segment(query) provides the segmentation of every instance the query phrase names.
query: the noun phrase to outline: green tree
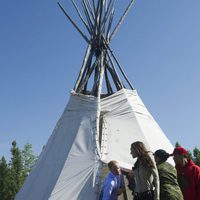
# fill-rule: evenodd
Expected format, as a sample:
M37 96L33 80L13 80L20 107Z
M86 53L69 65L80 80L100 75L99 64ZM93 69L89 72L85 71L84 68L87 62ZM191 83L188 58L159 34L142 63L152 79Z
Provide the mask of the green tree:
M193 155L191 151L189 150L187 150L188 154L188 157L192 160L194 161Z
M196 146L193 151L193 159L196 165L197 164L199 167L200 165L200 148L199 150Z
M181 147L181 146L177 141L175 144L175 147Z
M26 143L24 146L24 149L22 151L22 158L23 170L24 178L26 178L27 177L34 166L36 161L36 157L33 153L32 149L32 145L30 143Z
M15 196L17 192L18 192L22 185L24 181L23 167L22 160L21 152L17 145L16 141L13 141L12 144L11 153L12 155L10 165L10 170L11 174L10 181L10 186L9 191L11 195L11 197L13 200Z
M9 192L9 179L10 175L9 166L8 168L7 162L5 158L6 157L2 157L0 161L0 199L3 200L9 200L10 198L8 190Z
M32 145L29 143L25 144L23 149L22 151L18 148L16 140L12 142L11 153L11 160L8 165L7 162L5 158L3 156L0 160L0 200L13 200L16 194L20 189L24 182L26 177L27 177L35 164L36 160L36 156L33 153L32 149Z

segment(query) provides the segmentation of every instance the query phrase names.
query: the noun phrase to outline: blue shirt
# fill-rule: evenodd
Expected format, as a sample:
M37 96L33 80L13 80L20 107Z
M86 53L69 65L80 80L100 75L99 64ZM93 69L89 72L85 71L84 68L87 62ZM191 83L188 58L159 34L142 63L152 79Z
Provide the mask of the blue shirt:
M110 172L105 179L103 183L102 190L102 200L117 200L118 198L117 191L119 188L123 188L124 186L123 178L122 175L118 176L115 175L111 172Z

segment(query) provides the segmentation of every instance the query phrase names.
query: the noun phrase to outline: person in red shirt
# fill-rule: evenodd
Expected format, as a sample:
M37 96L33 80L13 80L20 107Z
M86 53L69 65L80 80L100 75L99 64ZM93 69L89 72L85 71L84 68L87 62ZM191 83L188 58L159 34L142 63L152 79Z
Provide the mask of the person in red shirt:
M178 180L179 185L182 191L184 198L184 200L200 200L200 167L194 164L192 160L188 157L188 152L182 147L179 147L175 148L172 154L174 161L176 165L177 174Z

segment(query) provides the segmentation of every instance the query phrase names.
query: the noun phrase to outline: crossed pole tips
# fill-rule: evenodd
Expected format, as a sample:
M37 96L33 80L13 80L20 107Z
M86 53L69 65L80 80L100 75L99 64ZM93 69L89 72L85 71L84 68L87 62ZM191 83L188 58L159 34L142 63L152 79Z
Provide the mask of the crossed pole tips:
M77 93L90 94L96 96L101 97L101 93L102 87L103 77L105 77L106 86L107 90L107 95L112 95L114 90L113 86L115 86L116 90L119 90L125 87L117 72L115 65L118 67L121 73L131 89L134 89L116 58L113 52L109 46L110 43L118 31L123 22L131 8L135 0L131 0L128 5L123 14L114 28L112 29L114 15L115 13L114 4L115 6L115 0L79 0L79 4L76 3L75 0L71 0L73 6L82 24L85 31L82 30L66 11L59 1L58 4L60 8L67 18L82 37L86 42L88 46L78 78L74 87L74 89ZM93 73L94 81L92 88L88 90L88 82Z

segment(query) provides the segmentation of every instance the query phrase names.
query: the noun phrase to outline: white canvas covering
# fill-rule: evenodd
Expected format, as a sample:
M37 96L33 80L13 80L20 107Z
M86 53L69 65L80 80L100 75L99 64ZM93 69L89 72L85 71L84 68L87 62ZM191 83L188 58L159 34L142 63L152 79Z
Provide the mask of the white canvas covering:
M128 90L122 89L116 93L102 100L101 105L101 111L105 111L104 120L104 132L105 136L104 149L104 153L102 156L102 160L106 162L106 163L113 159L120 161L120 165L126 168L130 168L133 164L133 160L130 154L130 148L131 144L135 141L140 141L144 142L148 149L153 152L159 149L164 149L168 152L173 152L173 147L172 145L151 115L146 108L135 90Z
M149 113L140 99L135 90L129 90L123 89L110 96L100 100L96 97L80 94L72 92L69 102L39 158L35 167L26 180L24 185L14 200L93 200L98 199L100 184L101 167L102 161L106 163L113 159L117 160L122 167L129 168L133 165L133 160L130 154L130 146L133 141L142 141L153 151L161 148L172 153L173 147L153 118ZM99 128L103 138L101 142L101 150L99 147ZM102 120L99 120L101 115Z

